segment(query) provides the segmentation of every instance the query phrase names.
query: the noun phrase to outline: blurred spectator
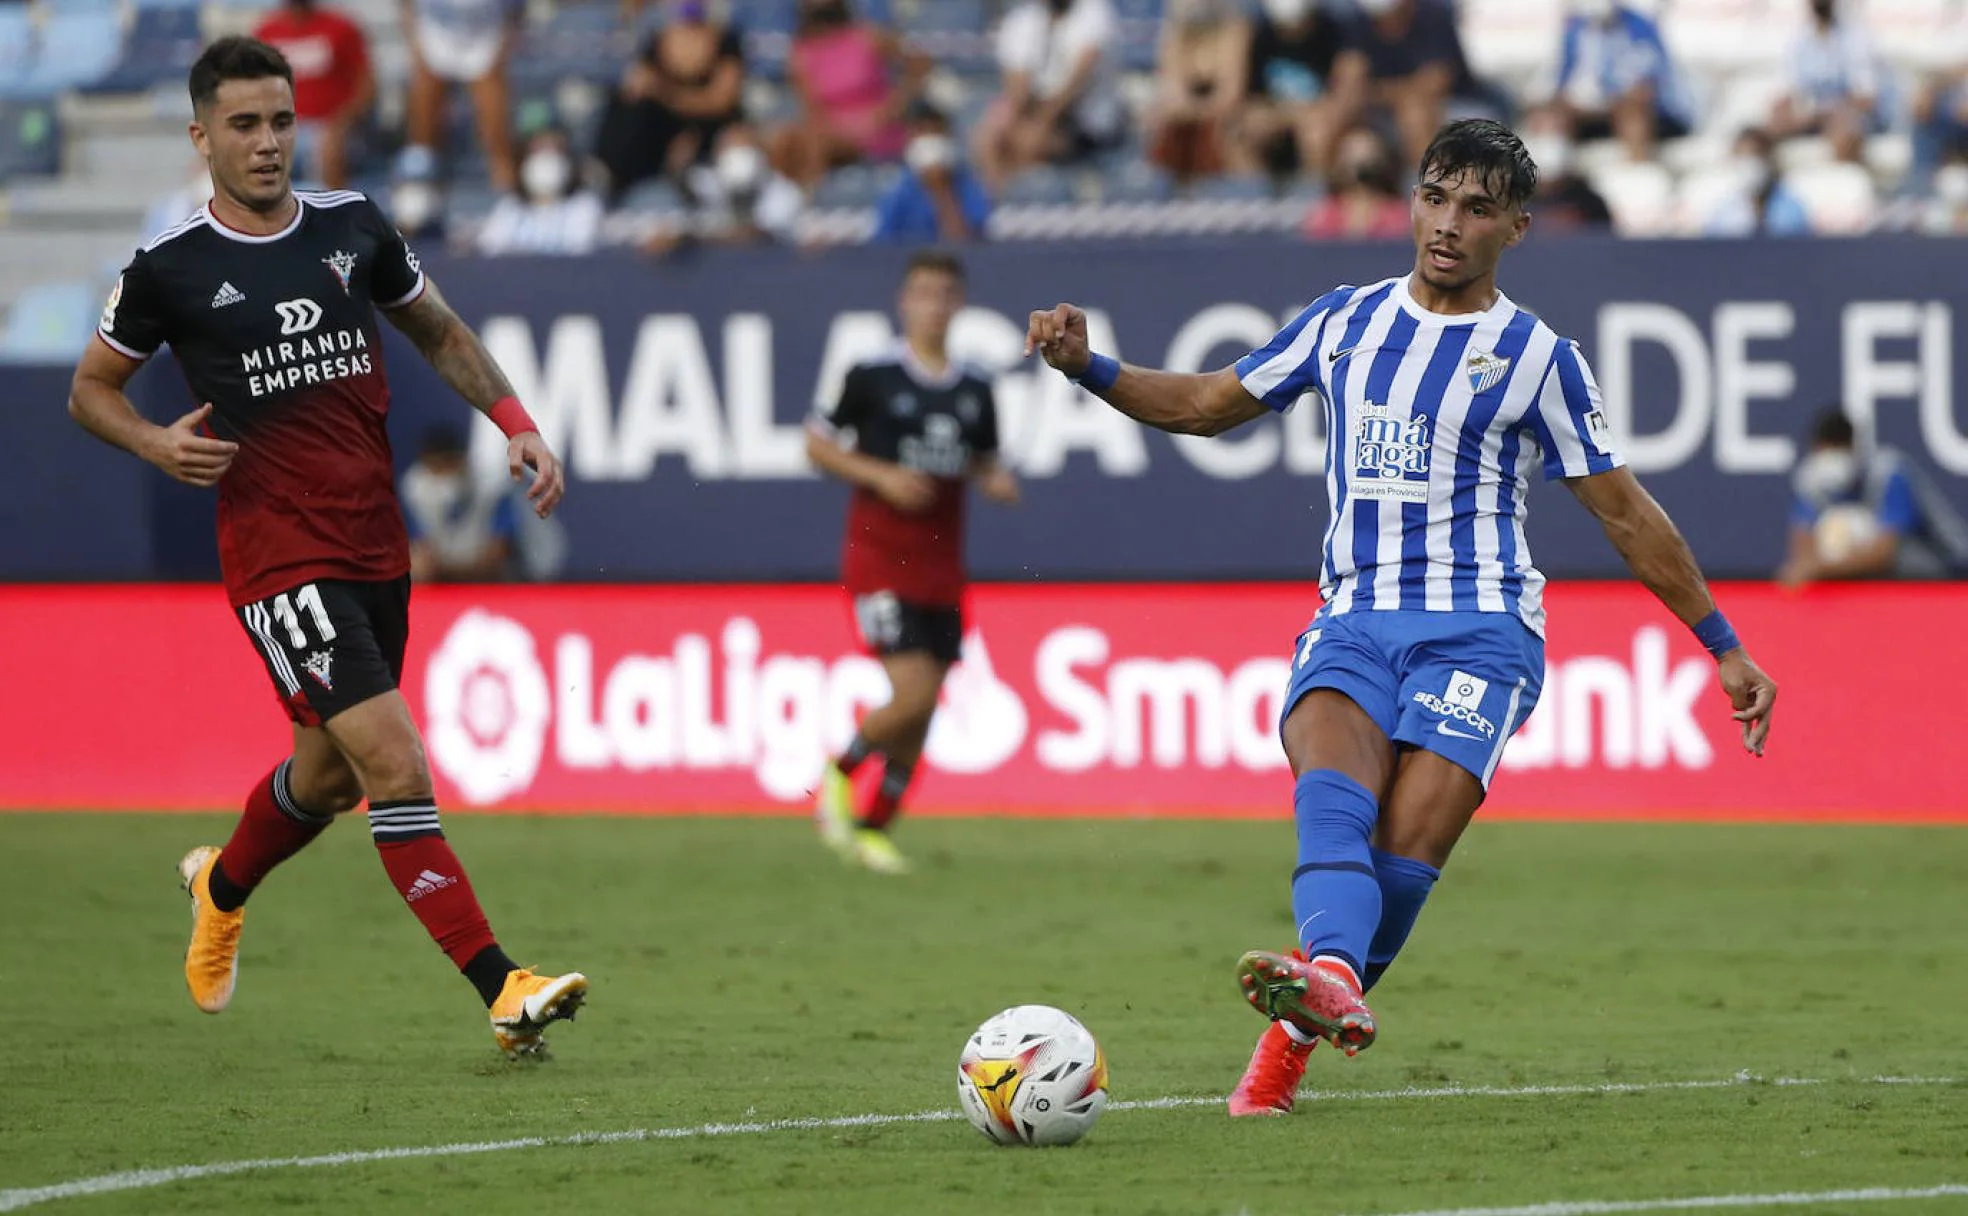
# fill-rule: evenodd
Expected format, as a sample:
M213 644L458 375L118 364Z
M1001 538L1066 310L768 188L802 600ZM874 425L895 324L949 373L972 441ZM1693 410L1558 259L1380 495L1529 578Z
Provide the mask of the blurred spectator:
M1914 159L1911 183L1915 188L1923 188L1938 166L1955 157L1968 159L1968 55L1961 65L1928 78L1914 94L1912 105Z
M1233 169L1245 173L1265 172L1286 177L1303 170L1324 170L1333 137L1333 105L1324 99L1340 44L1342 26L1318 7L1318 0L1265 0L1251 39L1246 99L1235 121L1231 156Z
M158 235L189 217L212 197L214 189L207 161L201 156L194 156L190 175L184 186L155 200L147 210L143 219L140 245L147 244Z
M1836 407L1821 416L1814 428L1812 449L1796 470L1788 556L1777 577L1785 586L1800 587L1821 580L1902 577L1944 577L1968 572L1968 526L1938 489L1899 452L1886 446L1868 451L1858 443L1853 423Z
M1303 226L1304 235L1313 240L1369 240L1407 238L1412 230L1410 201L1400 192L1398 175L1388 145L1369 127L1355 127L1340 138L1327 177L1328 193L1308 210Z
M1571 12L1563 28L1556 76L1545 108L1557 115L1570 139L1581 141L1616 136L1635 162L1651 160L1657 140L1683 137L1694 127L1694 107L1654 20L1628 5L1611 0L1571 0Z
M1955 161L1941 167L1932 177L1932 197L1921 220L1921 229L1931 236L1968 236L1968 162Z
M774 140L772 160L782 173L810 190L834 167L866 161L891 161L899 157L909 134L902 118L919 95L931 62L921 53L906 49L894 32L868 22L854 20L846 0L801 0L798 23L787 66L788 80L800 103L799 121L783 129Z
M437 164L435 154L428 148L413 145L402 149L393 166L389 198L389 212L394 223L406 238L442 238L445 234L442 191L437 180Z
M300 126L301 160L321 183L332 189L348 186L353 137L373 106L376 90L365 36L357 23L313 0L287 0L286 4L266 17L253 32L254 36L282 51L292 68L295 109Z
M403 25L411 55L411 73L406 120L406 142L411 145L438 150L444 146L449 85L462 83L468 90L491 183L502 192L512 192L517 186L506 65L523 20L523 0L403 0Z
M427 430L417 459L401 478L400 495L411 546L411 576L415 582L482 582L503 580L510 571L519 520L514 494L503 485L479 486L470 473L464 432L454 425L440 424Z
M745 124L727 126L719 137L712 164L692 166L684 175L682 189L689 211L681 225L657 232L643 245L646 252L664 254L689 244L740 245L773 243L792 244L798 240L798 225L805 208L805 194L796 184L774 171L754 131Z
M1614 220L1605 199L1577 172L1575 149L1556 121L1548 116L1534 117L1523 134L1524 143L1538 169L1538 185L1530 204L1534 233L1546 234L1610 228Z
M997 38L997 53L1005 87L978 125L974 158L989 188L996 193L1020 170L1037 164L1076 161L1124 142L1126 115L1118 89L1118 21L1109 0L1024 0L1003 19Z
M584 255L595 250L604 211L599 198L591 191L579 187L575 163L566 133L547 127L529 136L518 173L522 195L501 197L477 235L477 252L489 255L518 254Z
M1157 55L1156 93L1151 123L1149 159L1165 168L1181 183L1219 174L1226 168L1226 126L1245 97L1252 30L1236 0L1170 0L1161 29Z
M927 106L918 106L912 114L911 133L904 155L905 172L877 203L877 220L872 239L876 242L958 244L983 238L992 203L981 182L960 159L960 149L943 114Z
M704 0L673 0L668 19L646 42L604 109L595 150L607 176L609 206L617 205L630 186L653 177L681 178L688 166L709 162L722 131L741 120L745 69L740 39L730 27L711 20Z
M1739 185L1737 192L1728 196L1700 223L1702 234L1709 237L1768 236L1806 236L1811 234L1811 220L1802 202L1781 180L1774 154L1774 143L1766 131L1751 127L1738 135L1730 165Z
M1859 161L1864 136L1883 130L1881 96L1884 79L1871 41L1857 18L1839 11L1836 0L1811 0L1811 23L1791 48L1791 87L1776 103L1770 124L1772 136L1779 140L1806 134L1822 134L1832 143L1837 160Z
M1398 134L1404 163L1415 166L1444 120L1452 98L1464 109L1493 106L1467 65L1451 0L1355 0L1358 13L1345 23L1341 52L1334 62L1331 87L1337 112L1333 117L1334 131L1362 123L1389 120Z

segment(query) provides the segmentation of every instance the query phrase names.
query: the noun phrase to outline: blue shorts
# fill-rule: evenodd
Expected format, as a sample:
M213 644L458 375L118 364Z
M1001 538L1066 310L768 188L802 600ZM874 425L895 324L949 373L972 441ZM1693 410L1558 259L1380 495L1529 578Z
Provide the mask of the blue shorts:
M1300 699L1315 689L1334 689L1356 702L1394 742L1434 752L1476 776L1487 791L1508 737L1522 725L1538 701L1544 676L1544 641L1513 616L1501 613L1362 610L1317 618L1298 639L1280 727Z

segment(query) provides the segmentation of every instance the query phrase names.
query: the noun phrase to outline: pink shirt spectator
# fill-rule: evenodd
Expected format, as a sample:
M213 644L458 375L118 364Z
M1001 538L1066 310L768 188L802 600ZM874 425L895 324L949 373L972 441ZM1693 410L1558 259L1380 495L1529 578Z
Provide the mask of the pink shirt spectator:
M791 51L792 64L814 108L828 124L855 143L868 159L889 160L899 158L908 134L900 119L882 113L894 87L878 33L870 27L856 25L813 33L797 39Z

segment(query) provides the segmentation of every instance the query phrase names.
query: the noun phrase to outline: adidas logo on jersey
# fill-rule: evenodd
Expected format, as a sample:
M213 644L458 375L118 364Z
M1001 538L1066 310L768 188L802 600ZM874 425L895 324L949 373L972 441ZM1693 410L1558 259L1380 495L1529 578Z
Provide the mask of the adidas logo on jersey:
M443 876L429 869L424 869L404 894L407 901L413 903L426 896L458 883L459 878Z
M211 305L212 309L217 309L245 301L246 296L228 281L224 281L213 298Z

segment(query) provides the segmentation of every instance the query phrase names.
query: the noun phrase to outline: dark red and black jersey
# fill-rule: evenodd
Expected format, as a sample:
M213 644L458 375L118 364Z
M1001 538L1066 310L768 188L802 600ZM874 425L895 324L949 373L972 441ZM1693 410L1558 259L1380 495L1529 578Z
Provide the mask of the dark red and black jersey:
M408 571L408 551L385 424L389 399L376 310L408 306L425 291L422 269L399 233L372 201L356 191L298 192L295 219L280 233L256 237L228 228L205 207L143 247L122 273L103 311L98 334L113 350L143 360L168 343L198 403L211 402L210 431L241 446L219 487L218 530L222 571L232 603L246 605L317 578L376 580L398 578Z
M916 363L905 344L851 369L835 405L818 413L820 426L836 432L852 431L857 450L936 478L938 494L930 508L918 514L904 514L867 489L856 488L851 498L843 556L843 581L850 594L861 595L887 590L906 602L928 605L957 605L967 584L963 547L966 483L976 460L998 452L998 428L991 383L980 373L953 363L942 377L933 377Z

